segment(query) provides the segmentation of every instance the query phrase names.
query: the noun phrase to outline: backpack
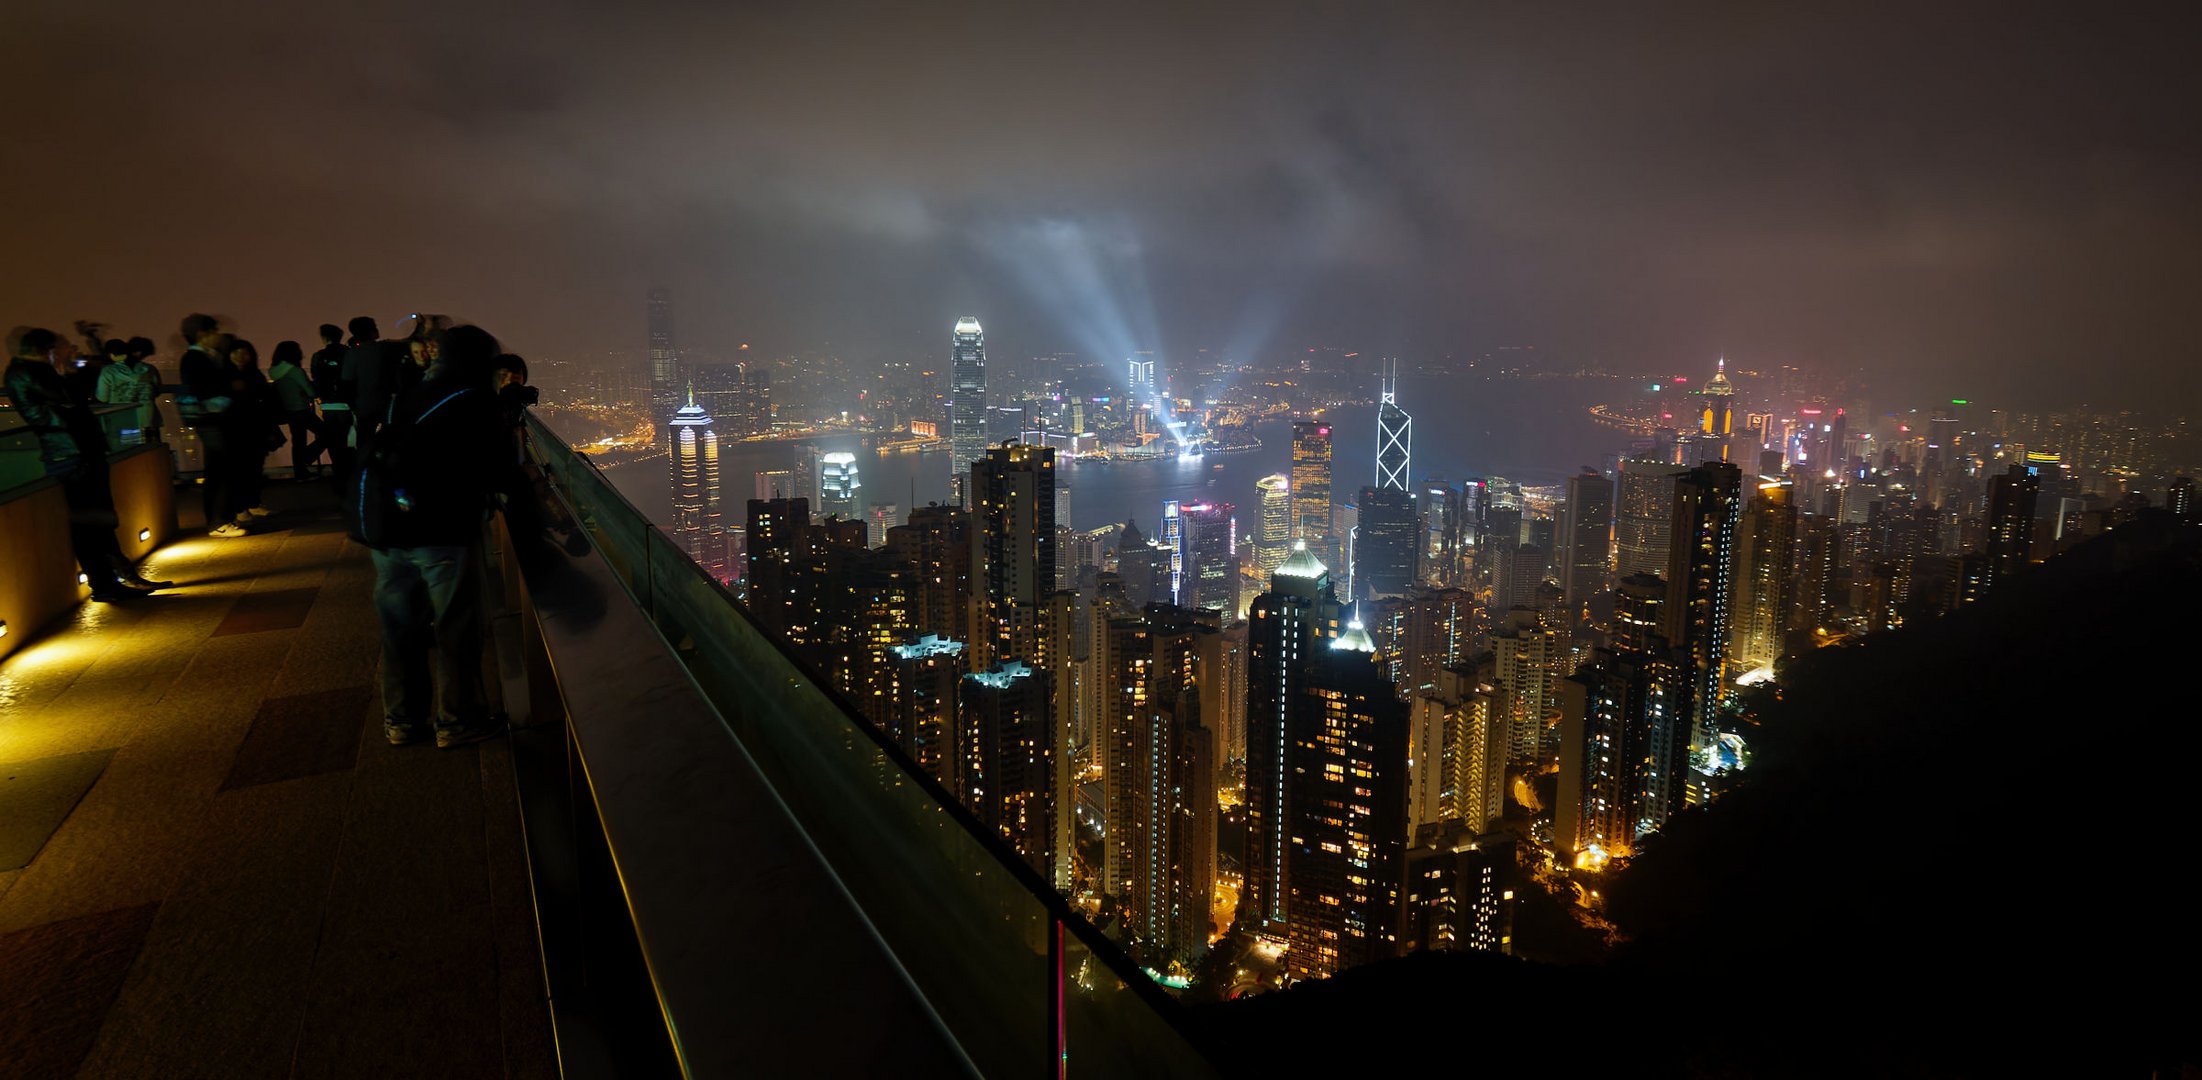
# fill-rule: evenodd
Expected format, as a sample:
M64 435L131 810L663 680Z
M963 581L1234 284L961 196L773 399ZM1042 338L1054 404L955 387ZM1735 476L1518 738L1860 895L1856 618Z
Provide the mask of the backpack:
M406 547L408 519L415 507L414 496L434 486L432 457L415 448L420 423L445 406L476 389L469 387L456 389L429 404L418 415L407 418L395 417L377 432L360 461L347 508L352 538L369 547Z

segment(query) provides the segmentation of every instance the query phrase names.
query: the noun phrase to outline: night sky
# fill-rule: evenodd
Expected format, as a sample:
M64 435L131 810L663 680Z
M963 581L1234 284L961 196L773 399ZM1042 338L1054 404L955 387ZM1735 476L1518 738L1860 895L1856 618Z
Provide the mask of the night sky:
M1223 347L1243 356L1319 343L1412 357L1520 344L1636 370L1787 363L1867 371L1884 390L2044 404L2085 401L2183 408L2202 394L2194 311L2202 288L2202 149L2196 5L1466 5L1151 5L524 4L360 3L310 13L272 4L10 1L0 16L9 76L0 103L7 252L0 278L0 324L100 318L165 341L192 308L228 314L263 345L354 314L441 310L481 322L535 356L643 350L642 292L655 282L674 289L684 346L838 353L854 362L944 354L955 316L980 314L994 355Z

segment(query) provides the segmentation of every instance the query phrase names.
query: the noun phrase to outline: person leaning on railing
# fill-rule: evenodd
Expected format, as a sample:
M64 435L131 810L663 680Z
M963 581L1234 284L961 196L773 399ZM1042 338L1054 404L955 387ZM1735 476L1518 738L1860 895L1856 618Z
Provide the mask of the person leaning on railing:
M74 396L60 372L73 350L53 330L21 327L10 334L7 344L11 360L5 376L5 390L20 419L35 432L46 474L60 482L68 512L71 548L96 601L109 602L129 600L172 583L143 578L120 548L115 535L117 517L112 498L104 432L86 402Z
M111 363L99 373L95 394L97 400L105 404L126 404L139 406L131 425L142 433L146 442L160 442L161 419L156 400L161 388L159 371L146 360L154 351L150 340L140 337L126 342L121 339L109 340L104 347Z

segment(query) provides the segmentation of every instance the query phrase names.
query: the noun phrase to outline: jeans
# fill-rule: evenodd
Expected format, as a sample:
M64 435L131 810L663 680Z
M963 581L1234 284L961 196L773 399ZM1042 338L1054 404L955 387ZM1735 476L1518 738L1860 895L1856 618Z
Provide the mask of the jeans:
M485 721L489 713L482 680L482 603L480 595L481 551L478 545L371 549L376 572L375 600L381 624L383 661L382 696L386 723L399 726L418 725L433 712L437 729L457 728ZM435 651L435 684L441 688L440 709L432 693L428 652Z

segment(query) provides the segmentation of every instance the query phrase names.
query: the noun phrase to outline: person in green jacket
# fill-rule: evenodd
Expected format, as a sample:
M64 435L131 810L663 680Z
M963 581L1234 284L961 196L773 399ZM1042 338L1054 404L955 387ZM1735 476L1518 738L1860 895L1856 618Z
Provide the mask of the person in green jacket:
M103 404L134 404L140 407L132 425L143 433L147 442L160 442L161 417L156 401L161 388L159 372L147 360L153 351L151 341L141 337L128 342L118 339L109 340L104 348L111 361L100 373L95 389L95 398Z
M293 449L294 478L302 482L315 477L314 466L324 449L320 439L324 429L315 411L316 395L309 376L303 366L304 356L301 345L296 340L284 340L276 346L268 373L276 407L282 419L288 426L290 443Z

